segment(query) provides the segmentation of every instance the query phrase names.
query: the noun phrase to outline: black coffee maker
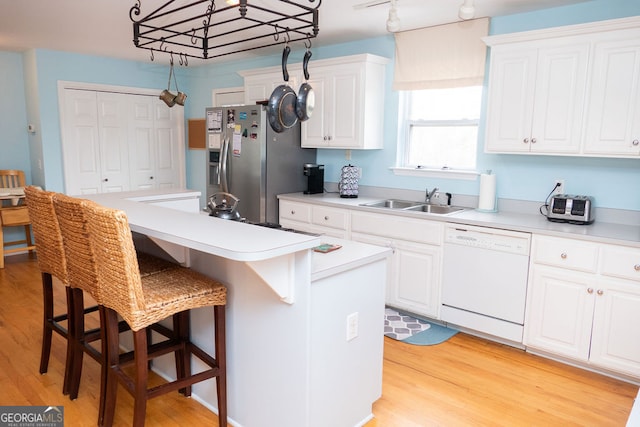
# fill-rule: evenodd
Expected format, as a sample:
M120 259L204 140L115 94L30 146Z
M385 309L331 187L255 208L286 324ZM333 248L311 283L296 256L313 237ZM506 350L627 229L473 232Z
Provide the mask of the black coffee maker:
M303 172L307 179L307 190L304 191L304 194L314 194L323 193L324 189L324 165L321 165L308 163L303 165Z

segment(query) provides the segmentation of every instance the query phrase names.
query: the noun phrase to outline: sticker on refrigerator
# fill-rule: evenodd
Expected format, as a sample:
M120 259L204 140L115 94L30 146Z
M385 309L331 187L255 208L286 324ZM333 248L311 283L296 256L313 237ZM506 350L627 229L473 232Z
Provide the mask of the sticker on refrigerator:
M240 112L239 115L239 120L247 120L247 113L245 112Z
M235 117L236 117L235 113L235 109L228 109L227 112L227 128L234 128L235 126Z
M239 157L241 153L242 141L242 137L240 133L234 132L233 136L232 145L232 155L238 157Z
M222 132L222 110L207 111L207 129L209 132L220 133Z

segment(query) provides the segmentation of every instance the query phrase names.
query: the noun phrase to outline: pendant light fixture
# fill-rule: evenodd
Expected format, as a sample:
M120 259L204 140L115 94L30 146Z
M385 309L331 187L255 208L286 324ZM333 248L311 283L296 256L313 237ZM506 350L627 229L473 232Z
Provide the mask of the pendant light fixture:
M397 14L397 9L396 4L397 0L390 0L390 6L388 18L386 25L387 31L392 33L400 31L400 21Z

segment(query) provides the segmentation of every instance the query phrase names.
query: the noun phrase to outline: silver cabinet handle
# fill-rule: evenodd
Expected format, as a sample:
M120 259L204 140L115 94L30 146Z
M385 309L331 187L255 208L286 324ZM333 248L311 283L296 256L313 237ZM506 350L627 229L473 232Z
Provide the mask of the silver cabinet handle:
M529 144L529 138L524 138L523 143L527 144L528 142Z
M531 141L532 144L535 144L537 142L536 138L532 138Z
M152 180L155 178L152 176L150 176L150 179Z
M590 295L591 294L594 292L594 289L592 288L588 288L587 291Z
M295 210L291 210L291 215L295 215Z
M635 146L636 146L640 145L640 140L636 139L632 141L632 145Z
M598 289L600 290L597 290L597 294L600 296L604 294L602 293L604 293L602 289Z
M327 221L329 220L329 216L324 216L324 220Z
M566 259L568 257L567 253L563 253L559 256L563 259Z
M108 178L104 178L106 179L103 179L103 182L108 182Z
M636 271L640 271L640 264L636 264L635 266L634 264L634 270Z

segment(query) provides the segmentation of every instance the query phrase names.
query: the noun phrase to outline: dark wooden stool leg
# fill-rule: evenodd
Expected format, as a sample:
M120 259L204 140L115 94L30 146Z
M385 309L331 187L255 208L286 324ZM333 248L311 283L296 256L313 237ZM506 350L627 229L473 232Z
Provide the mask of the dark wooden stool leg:
M219 370L219 374L216 380L216 386L218 402L218 409L219 427L227 427L227 393L226 370L226 334L225 305L214 305L215 331L215 358L218 364Z
M73 295L71 305L68 306L68 322L73 333L70 332L68 339L73 351L70 380L69 395L71 400L75 400L78 395L81 378L84 352L83 348L85 331L84 314L84 307L83 290L75 288L68 291Z
M133 332L134 344L135 372L134 397L134 412L133 427L143 427L145 423L147 396L148 370L147 333L146 335L146 328L141 330Z
M68 286L65 286L66 299L67 305L67 346L64 377L63 388L63 394L69 394L71 399L74 400L77 396L77 387L75 387L75 395L74 392L75 380L74 376L75 372L75 366L76 348L74 338L77 332L75 322L72 318L71 313L75 304L74 299L76 297L73 289ZM48 335L51 335L51 328ZM82 358L80 358L80 363L82 363ZM48 326L52 328L53 324Z
M105 363L102 365L106 367L106 384L104 388L104 397L100 397L103 404L103 419L102 425L109 427L113 425L117 394L118 382L118 376L116 372L118 368L119 358L119 330L117 313L111 309L101 307L101 315L104 311L104 322L102 325L103 343L106 343L106 349L103 348L103 355Z
M191 355L187 348L189 342L190 326L190 311L184 311L174 315L174 336L181 344L181 349L175 353L177 374L176 375L177 379L183 379L187 377L191 374ZM187 397L191 396L192 386L190 385L179 390L180 393Z
M40 368L39 372L43 374L47 372L51 348L52 332L51 324L53 321L53 293L52 276L47 273L42 273L43 299L44 303L43 312L43 333L41 355Z

